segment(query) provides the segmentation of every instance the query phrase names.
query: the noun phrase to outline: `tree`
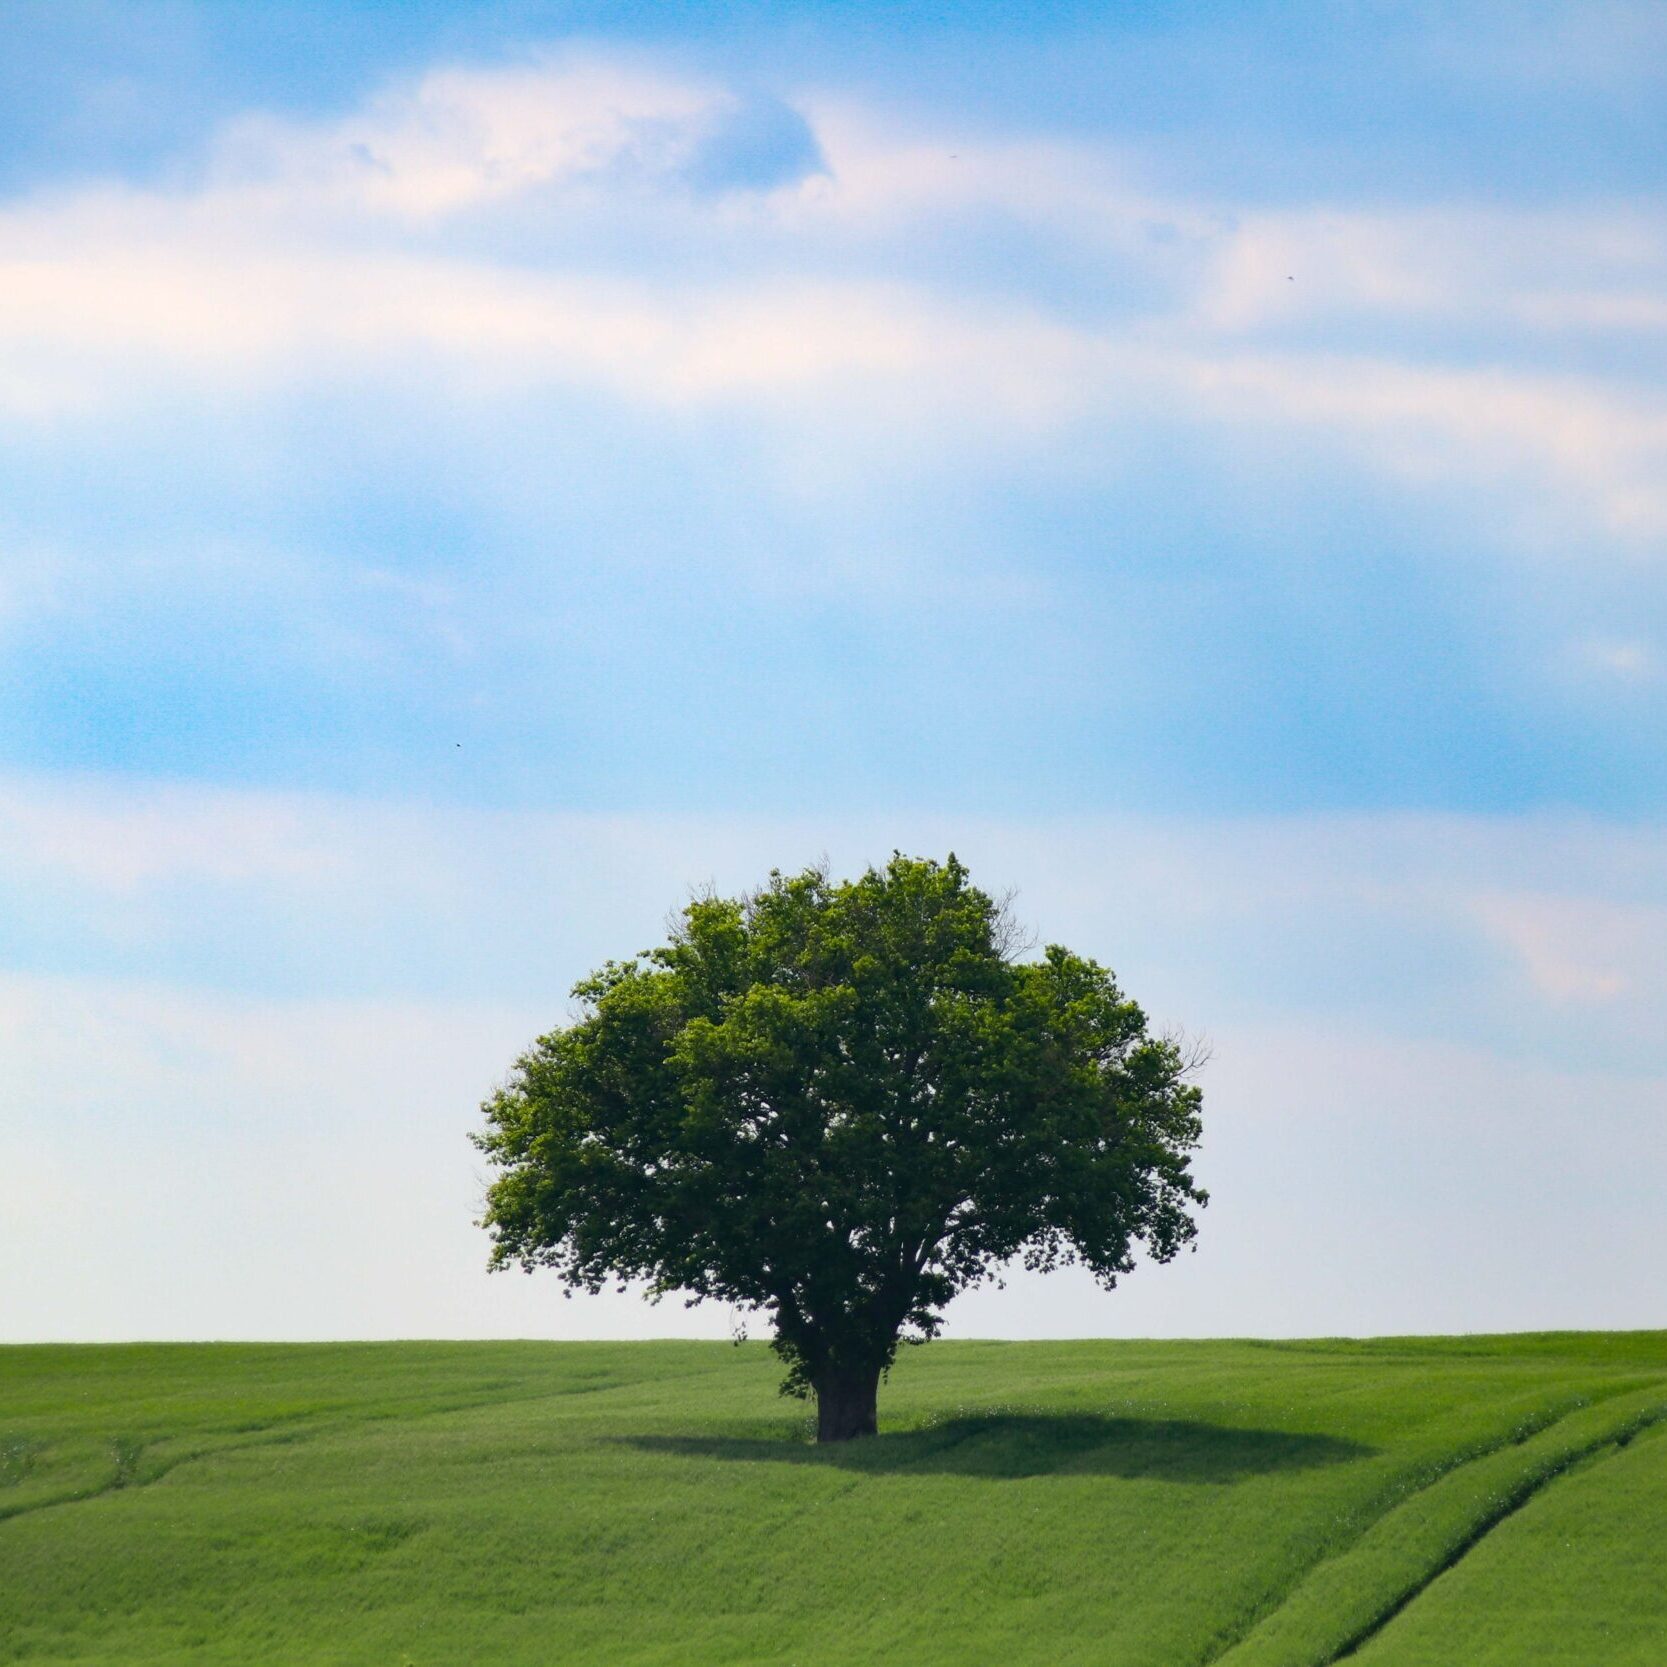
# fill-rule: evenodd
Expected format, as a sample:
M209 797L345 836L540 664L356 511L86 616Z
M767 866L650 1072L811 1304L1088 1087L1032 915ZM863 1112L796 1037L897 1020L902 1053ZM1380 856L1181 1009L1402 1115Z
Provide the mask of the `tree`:
M838 884L821 868L771 879L756 895L692 901L662 947L606 966L576 986L574 1022L537 1040L483 1108L488 1128L474 1140L500 1172L486 1193L493 1267L554 1268L571 1290L640 1278L656 1292L725 1300L769 1318L790 1393L816 1395L820 1441L875 1433L878 1383L901 1343L935 1336L948 1299L1017 1259L1034 1271L1080 1261L1108 1289L1132 1267L1136 1245L1164 1262L1195 1236L1189 1207L1206 1202L1188 1169L1200 1132L1200 1091L1186 1080L1192 1063L1175 1041L1148 1033L1146 1017L1103 967L1057 946L1024 961L1007 910L971 884L962 864L894 857L886 867Z

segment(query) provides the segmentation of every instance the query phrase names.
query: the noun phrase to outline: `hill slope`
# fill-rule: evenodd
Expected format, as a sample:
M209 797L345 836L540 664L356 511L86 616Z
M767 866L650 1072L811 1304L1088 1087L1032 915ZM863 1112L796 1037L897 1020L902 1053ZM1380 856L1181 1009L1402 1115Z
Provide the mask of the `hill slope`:
M1598 1664L1667 1660L1662 1544L1667 1518L1667 1333L1303 1343L949 1343L907 1353L882 1396L882 1437L831 1451L805 1445L803 1408L775 1397L776 1366L760 1345L465 1344L34 1347L0 1350L0 1659L47 1663L645 1663L1095 1663L1148 1667L1511 1662Z

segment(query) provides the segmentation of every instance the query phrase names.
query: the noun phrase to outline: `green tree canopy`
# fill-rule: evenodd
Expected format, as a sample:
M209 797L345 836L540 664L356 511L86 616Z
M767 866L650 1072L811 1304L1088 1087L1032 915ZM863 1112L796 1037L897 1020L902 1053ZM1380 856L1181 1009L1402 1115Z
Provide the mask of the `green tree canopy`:
M901 1342L934 1336L949 1298L1016 1259L1035 1271L1080 1261L1108 1289L1132 1266L1137 1247L1163 1262L1195 1236L1191 1208L1206 1201L1188 1167L1200 1134L1200 1097L1176 1042L1150 1033L1144 1013L1097 963L1052 945L1038 959L1018 959L1009 917L953 856L943 863L900 856L848 883L819 870L772 877L756 895L691 902L665 946L604 967L577 986L574 1022L537 1040L484 1108L488 1128L474 1138L499 1171L486 1196L493 1266L552 1267L570 1288L596 1291L616 1279L736 1304L769 1318L791 1392L816 1394L820 1440L874 1432L878 1382Z

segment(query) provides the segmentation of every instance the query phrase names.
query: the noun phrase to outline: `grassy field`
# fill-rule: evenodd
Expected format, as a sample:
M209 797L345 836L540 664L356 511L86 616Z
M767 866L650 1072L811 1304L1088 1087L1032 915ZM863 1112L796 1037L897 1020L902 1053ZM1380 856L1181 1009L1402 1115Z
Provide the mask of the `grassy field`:
M1570 1663L1667 1663L1667 1333L1302 1343L948 1343L908 1352L882 1395L882 1436L832 1451L807 1445L805 1410L775 1397L776 1367L761 1346L481 1344L33 1347L0 1350L0 1660L39 1663L301 1663L452 1667L459 1663L1086 1664L1133 1667Z

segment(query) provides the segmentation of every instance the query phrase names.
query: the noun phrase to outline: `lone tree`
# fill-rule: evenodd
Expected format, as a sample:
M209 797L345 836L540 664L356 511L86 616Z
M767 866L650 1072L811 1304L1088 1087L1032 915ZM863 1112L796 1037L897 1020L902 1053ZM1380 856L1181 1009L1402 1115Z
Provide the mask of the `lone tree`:
M963 865L894 856L886 867L838 884L822 869L772 877L757 895L691 902L664 947L604 967L576 987L576 1019L536 1041L484 1108L488 1129L474 1139L500 1172L486 1194L493 1267L555 1268L570 1289L597 1291L612 1280L645 1279L655 1292L726 1300L770 1318L789 1393L816 1395L820 1442L875 1433L878 1383L902 1341L931 1338L951 1297L1017 1258L1034 1271L1080 1261L1109 1289L1132 1265L1135 1245L1164 1262L1195 1236L1189 1207L1206 1202L1188 1169L1200 1132L1200 1091L1186 1081L1190 1062L1174 1041L1149 1034L1145 1015L1100 965L1056 946L1022 961L1006 909L970 883Z

